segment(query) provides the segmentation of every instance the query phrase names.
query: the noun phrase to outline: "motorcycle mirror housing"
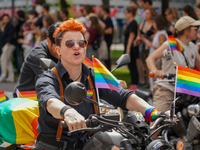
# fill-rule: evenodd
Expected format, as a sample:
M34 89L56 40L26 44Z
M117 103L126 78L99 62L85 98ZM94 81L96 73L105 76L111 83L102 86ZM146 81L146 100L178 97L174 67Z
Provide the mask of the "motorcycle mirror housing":
M124 54L119 57L121 58L118 58L117 62L116 60L116 65L115 68L110 72L112 72L116 69L126 64L130 63L130 55L128 54Z
M64 93L65 99L69 104L74 105L78 105L82 103L83 101L83 97L86 97L86 89L84 85L82 83L78 82L73 82L69 84L65 89Z
M65 89L64 94L65 99L69 104L74 105L78 105L82 103L84 99L85 100L88 101L98 106L99 106L97 102L92 100L92 99L86 97L86 89L84 85L82 83L78 82L74 82L70 83Z
M46 71L49 69L51 69L56 66L56 63L50 59L44 58L40 58L40 65L43 70Z

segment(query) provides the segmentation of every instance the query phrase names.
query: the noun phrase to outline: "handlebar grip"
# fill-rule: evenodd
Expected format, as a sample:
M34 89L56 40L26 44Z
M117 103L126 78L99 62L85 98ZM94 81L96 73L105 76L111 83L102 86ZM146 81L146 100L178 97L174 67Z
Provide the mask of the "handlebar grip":
M154 77L154 73L152 72L150 72L149 75L149 77L153 78Z
M85 119L86 126L89 127L95 127L99 125L99 121L98 121L95 119L87 119L86 121ZM68 127L65 121L61 121L61 128L68 128Z

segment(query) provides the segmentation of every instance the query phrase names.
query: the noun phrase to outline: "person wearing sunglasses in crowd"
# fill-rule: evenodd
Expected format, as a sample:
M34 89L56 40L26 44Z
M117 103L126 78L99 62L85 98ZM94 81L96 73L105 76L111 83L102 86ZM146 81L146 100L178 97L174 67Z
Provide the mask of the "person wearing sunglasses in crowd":
M36 90L39 102L39 107L40 115L38 119L39 124L37 129L39 133L35 146L32 150L38 150L43 149L43 150L76 149L82 149L84 143L88 135L88 132L75 132L72 136L68 136L66 132L82 128L86 128L85 120L90 115L95 113L95 109L92 103L84 101L79 105L75 106L67 103L62 95L64 90L68 84L75 81L80 82L86 87L86 90L91 90L91 81L94 86L94 69L88 66L83 63L86 55L87 43L85 40L84 34L86 30L85 26L80 22L74 19L70 19L61 23L54 33L54 37L56 40L56 46L55 48L57 53L60 58L55 68L47 71L37 77L36 86ZM118 86L119 92L113 90L107 89L99 89L99 97L105 100L112 105L119 106L123 109L136 110L140 111L145 116L145 110L152 108L152 110L156 110L143 100L135 95L132 91L126 90L120 86ZM59 124L59 119L64 119L68 127L63 129L62 132L58 132ZM59 136L58 133L62 133Z
M13 91L13 97L17 97L16 92L17 88L20 91L35 91L35 77L40 74L44 72L40 66L40 58L47 58L52 60L55 62L57 62L59 57L55 51L55 39L53 38L53 34L56 28L57 27L61 24L59 23L55 23L49 27L47 31L47 39L43 41L39 44L33 48L31 50L25 59L21 69L19 78L17 83Z
M183 16L185 17L182 17L176 22L175 27L175 32L174 36L175 36L177 41L181 44L184 49L184 51L182 54L180 51L176 51L170 52L169 47L168 41L166 41L149 56L146 60L147 65L150 71L154 73L154 77L159 79L156 80L160 80L159 78L163 79L165 74L169 73L174 74L176 73L175 64L174 66L174 61L179 65L177 66L182 66L191 68L195 68L195 64L200 70L200 57L198 53L196 45L191 42L192 41L196 39L198 31L198 26L200 25L200 21L197 21L192 18L188 16ZM174 91L175 85L170 83L166 81L162 81L162 82L157 83L154 85L152 93L153 93L153 106L157 108L161 111L165 111L170 109L172 101L174 100ZM156 61L161 58L162 58L162 63L161 70L156 69Z

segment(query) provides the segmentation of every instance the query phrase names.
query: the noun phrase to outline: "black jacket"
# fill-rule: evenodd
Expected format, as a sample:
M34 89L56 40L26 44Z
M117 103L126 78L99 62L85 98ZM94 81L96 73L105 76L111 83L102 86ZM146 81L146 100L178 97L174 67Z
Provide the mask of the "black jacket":
M13 39L15 31L15 30L14 26L10 23L8 23L5 27L3 32L2 39L2 46L3 46L7 43L9 42L10 44L14 44L14 37Z

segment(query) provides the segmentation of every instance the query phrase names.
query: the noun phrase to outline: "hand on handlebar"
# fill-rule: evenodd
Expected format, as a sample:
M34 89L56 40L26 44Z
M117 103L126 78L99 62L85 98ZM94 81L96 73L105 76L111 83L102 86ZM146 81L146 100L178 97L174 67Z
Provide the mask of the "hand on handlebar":
M87 127L85 122L85 118L76 111L75 109L71 108L69 110L68 108L64 114L64 120L66 123L68 127L69 131L77 130L78 129L85 128Z
M165 75L164 71L160 70L155 70L157 71L153 72L154 76L152 77L158 78L162 78L163 79Z

